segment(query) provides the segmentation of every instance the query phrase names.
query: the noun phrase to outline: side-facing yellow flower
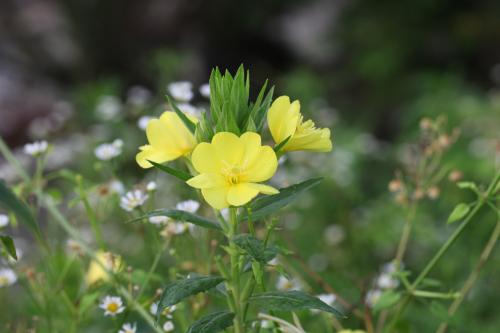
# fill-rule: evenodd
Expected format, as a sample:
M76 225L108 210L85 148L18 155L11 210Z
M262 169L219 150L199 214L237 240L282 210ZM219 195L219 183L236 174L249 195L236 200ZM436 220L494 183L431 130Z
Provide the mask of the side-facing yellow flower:
M311 120L304 121L302 114L300 112L300 102L297 100L291 103L289 96L279 96L272 104L268 111L267 118L270 131L275 142L278 144L290 137L287 143L282 147L281 151L291 151L304 150L320 152L327 152L332 150L332 143L330 139L330 130L327 128L316 128L314 122Z
M276 154L270 146L261 146L261 138L259 134L252 132L247 132L239 137L231 132L218 132L212 139L211 143L202 142L193 150L192 161L194 167L200 174L186 181L190 186L201 189L202 195L211 206L219 210L231 206L242 206L251 200L260 193L267 194L275 194L279 191L270 186L259 183L270 179L276 171L278 165Z
M120 256L115 255L109 252L99 251L96 254L96 259L91 261L89 268L86 275L85 279L88 285L91 285L99 281L108 281L110 277L106 270L116 272L120 271L123 267L123 262ZM102 266L103 266L107 269L105 270Z
M146 133L149 144L139 147L140 151L136 156L137 163L143 168L149 168L153 165L147 161L149 160L157 163L161 163L174 160L182 156L188 155L193 150L197 143L195 137L185 125L176 113L171 111L167 111L162 114L159 119L153 119L148 122L146 129ZM190 120L196 122L197 118L187 115Z

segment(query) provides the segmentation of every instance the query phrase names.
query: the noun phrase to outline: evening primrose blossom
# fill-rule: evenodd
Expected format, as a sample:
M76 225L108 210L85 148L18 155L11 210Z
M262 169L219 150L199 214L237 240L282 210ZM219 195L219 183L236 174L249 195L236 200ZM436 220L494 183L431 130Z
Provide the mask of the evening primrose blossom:
M107 316L113 316L113 317L120 313L121 313L125 310L125 306L123 306L123 302L121 298L121 297L116 296L112 296L106 295L102 301L99 306L101 309L105 310L104 315Z
M314 122L311 120L304 121L302 114L300 112L300 103L298 100L291 102L289 96L280 96L272 104L268 112L267 117L269 128L274 141L278 144L289 138L288 142L280 149L285 152L303 150L319 152L329 152L332 148L332 143L330 139L330 130L326 128L316 128Z
M143 168L149 168L153 166L148 160L158 163L162 163L174 160L182 156L189 155L196 145L196 141L195 137L185 125L175 112L167 111L162 114L159 119L155 119L149 120L146 129L146 134L149 144L139 147L140 151L136 156L137 163ZM196 122L197 118L187 115L191 121Z
M202 142L193 150L192 161L194 168L200 174L186 181L188 185L200 189L205 200L213 207L219 210L231 206L242 206L251 200L260 193L267 194L275 194L279 191L270 186L259 183L270 179L276 171L278 165L276 155L271 147L261 145L261 137L257 133L247 132L239 137L231 132L218 132L212 139L211 143Z

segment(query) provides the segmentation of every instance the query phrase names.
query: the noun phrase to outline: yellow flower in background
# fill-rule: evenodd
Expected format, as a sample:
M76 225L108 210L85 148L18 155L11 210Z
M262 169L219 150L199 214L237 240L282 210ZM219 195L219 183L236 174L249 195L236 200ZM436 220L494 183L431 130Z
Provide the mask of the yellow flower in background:
M110 275L107 272L102 266L103 266L108 270L114 272L120 271L123 267L123 263L121 257L114 255L110 252L98 251L96 254L96 259L91 261L89 268L86 275L85 279L88 285L94 284L99 281L107 281L110 279Z
M167 111L162 114L159 119L153 119L148 122L146 129L146 133L149 144L139 147L140 151L136 156L137 163L143 168L149 168L153 165L147 161L150 160L157 163L161 163L174 160L182 156L188 155L193 150L197 143L195 137L184 124L177 114L171 111ZM190 120L197 122L197 118L187 115Z
M202 142L193 150L192 161L194 168L200 174L186 181L190 186L201 189L202 195L211 206L219 210L230 206L242 206L251 200L260 193L267 194L275 194L279 191L270 186L259 183L270 179L276 171L278 165L276 154L270 146L261 146L261 137L257 133L247 132L239 137L233 133L225 132L218 132L212 139L211 143Z
M330 139L330 130L326 128L316 128L314 122L311 120L304 121L302 114L300 112L300 102L297 100L291 103L289 96L280 96L272 104L267 115L268 125L274 141L278 144L291 137L281 150L285 152L292 151L305 150L319 152L329 152L332 148L332 143Z
M337 333L366 333L365 331L361 330L354 330L344 329L346 330L342 330Z

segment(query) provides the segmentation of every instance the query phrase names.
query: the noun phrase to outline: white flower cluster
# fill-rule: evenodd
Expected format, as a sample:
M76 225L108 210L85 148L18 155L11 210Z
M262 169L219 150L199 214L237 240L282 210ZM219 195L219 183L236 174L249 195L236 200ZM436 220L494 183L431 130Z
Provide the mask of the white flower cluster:
M176 305L172 305L174 306L167 307L162 311L161 315L165 316L168 320L164 323L163 327L162 327L165 332L172 332L175 328L175 327L174 323L170 320L174 317L172 317L172 313L177 309ZM154 316L156 316L158 308L158 302L155 302L151 304L150 309L150 313Z
M125 210L129 212L130 212L144 204L148 198L147 194L140 190L135 190L127 192L124 196L121 197L120 203L120 207Z
M105 143L100 145L95 148L94 152L96 157L100 160L104 161L108 161L118 156L122 153L123 142L121 139L117 139L110 143Z
M383 265L380 273L374 280L374 288L368 291L365 297L365 301L368 306L373 307L378 301L384 290L388 290L395 289L399 286L399 281L394 275L397 269L396 268L395 263L391 262Z
M26 144L24 147L24 152L28 155L35 156L39 156L45 153L48 149L48 142L44 140L40 141L36 141L31 143Z
M3 287L7 287L13 285L17 280L17 276L15 272L12 269L8 268L0 268L0 288Z

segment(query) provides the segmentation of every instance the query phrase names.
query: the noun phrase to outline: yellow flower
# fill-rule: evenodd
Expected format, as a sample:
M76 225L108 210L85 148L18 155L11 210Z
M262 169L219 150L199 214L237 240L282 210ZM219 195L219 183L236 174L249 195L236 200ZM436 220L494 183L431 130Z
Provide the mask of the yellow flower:
M161 163L174 160L182 156L188 155L196 145L196 140L194 136L184 124L177 114L171 111L167 111L162 114L159 119L153 119L148 122L146 129L146 133L149 144L139 147L140 151L136 156L137 163L143 168L149 168L153 165L147 161L150 160L157 163ZM190 120L196 122L197 118L187 115Z
M327 128L316 128L314 122L311 120L304 121L300 109L300 102L297 100L291 103L289 96L280 96L272 104L267 115L268 124L274 141L278 144L291 137L281 150L285 152L290 151L304 150L320 152L327 152L332 150L332 143L330 139L330 130Z
M102 281L106 281L110 279L110 276L107 272L102 266L103 266L108 270L114 272L120 271L123 267L123 263L121 257L114 255L110 252L98 251L96 254L96 260L92 260L91 262L85 279L88 285L90 285L102 280Z
M220 210L229 206L242 206L248 202L260 193L269 194L275 194L279 191L269 185L257 184L271 178L278 167L276 155L271 147L261 145L261 136L252 132L245 132L241 137L229 132L219 132L213 138L211 143L201 143L193 150L192 161L194 167L200 174L186 181L190 186L201 189L202 194L206 201L213 207Z

